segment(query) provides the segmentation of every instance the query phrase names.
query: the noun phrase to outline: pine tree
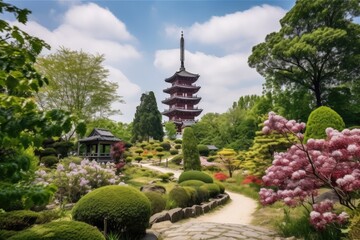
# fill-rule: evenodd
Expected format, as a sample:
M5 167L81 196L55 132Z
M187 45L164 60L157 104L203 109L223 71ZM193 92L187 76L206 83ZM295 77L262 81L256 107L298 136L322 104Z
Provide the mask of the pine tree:
M162 141L164 136L163 128L161 123L162 119L162 116L158 109L156 99L154 94L151 90L149 93L143 93L140 100L140 104L141 105L137 106L135 115L133 123L132 138L132 142L139 141L149 141L151 137L156 140Z
M184 167L184 171L195 170L201 170L201 165L200 160L199 153L197 148L198 142L191 127L188 127L184 129L182 146L183 156Z

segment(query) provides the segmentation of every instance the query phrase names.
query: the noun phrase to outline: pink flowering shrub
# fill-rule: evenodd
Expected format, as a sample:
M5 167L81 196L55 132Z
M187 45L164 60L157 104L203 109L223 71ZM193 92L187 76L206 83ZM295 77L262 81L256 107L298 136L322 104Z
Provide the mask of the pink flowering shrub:
M343 223L348 216L344 212L339 215L332 212L334 206L328 200L315 204L314 197L317 196L319 188L324 187L332 189L338 197L339 203L354 211L356 207L354 198L359 191L360 187L360 129L356 129L350 130L346 129L340 132L331 128L326 129L327 139L309 139L306 144L303 141L303 135L301 132L305 127L305 123L298 123L293 120L288 120L270 111L269 118L264 123L263 133L269 133L275 131L287 136L292 135L296 136L296 140L287 152L274 154L274 160L271 167L266 170L266 174L262 178L265 185L276 187L276 190L263 188L259 191L261 204L271 204L280 199L290 206L295 206L299 204L310 203L313 209L310 215L310 221L315 228L322 229L329 223Z
M103 186L117 184L120 182L120 178L114 172L114 163L100 164L95 161L90 161L85 159L78 165L74 163L70 163L69 165L64 165L60 163L57 165L57 169L51 171L39 170L35 172L36 177L33 183L40 185L47 185L51 183L55 184L58 188L56 195L56 201L61 203L66 202L77 202L83 195L92 190Z

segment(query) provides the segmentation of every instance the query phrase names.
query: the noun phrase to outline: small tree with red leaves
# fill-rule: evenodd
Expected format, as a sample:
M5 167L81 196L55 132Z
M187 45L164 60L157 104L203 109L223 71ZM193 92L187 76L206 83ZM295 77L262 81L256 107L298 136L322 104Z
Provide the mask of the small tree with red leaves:
M123 158L123 155L126 149L125 145L123 142L119 141L119 142L114 143L111 147L110 155L115 164L116 172L116 174L119 174L121 170L125 165L125 162Z

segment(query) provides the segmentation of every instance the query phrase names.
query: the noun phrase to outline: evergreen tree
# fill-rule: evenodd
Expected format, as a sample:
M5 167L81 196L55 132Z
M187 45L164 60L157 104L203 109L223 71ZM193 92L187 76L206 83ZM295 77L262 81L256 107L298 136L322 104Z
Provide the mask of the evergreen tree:
M201 170L201 165L200 161L199 152L197 148L198 142L195 136L192 128L188 127L184 129L182 146L183 156L184 167L184 171L195 170Z
M135 115L133 123L132 136L132 142L139 141L145 141L143 140L149 141L151 137L156 140L162 141L164 136L163 128L161 123L162 119L162 116L158 109L156 99L154 94L151 90L150 92L142 94L140 101L140 105L137 106Z

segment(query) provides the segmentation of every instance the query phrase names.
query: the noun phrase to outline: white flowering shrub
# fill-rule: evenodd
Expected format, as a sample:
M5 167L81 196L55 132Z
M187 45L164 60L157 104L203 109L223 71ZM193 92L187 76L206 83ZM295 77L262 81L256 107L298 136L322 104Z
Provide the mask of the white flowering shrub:
M90 161L84 158L80 164L70 163L68 166L60 163L57 166L56 170L45 171L44 168L35 172L36 176L34 183L40 185L44 185L46 186L51 183L55 184L58 188L56 195L56 201L60 203L69 202L76 202L84 195L94 189L104 186L118 184L120 183L120 178L115 173L114 169L114 164L109 162L105 164L100 164L95 161Z

